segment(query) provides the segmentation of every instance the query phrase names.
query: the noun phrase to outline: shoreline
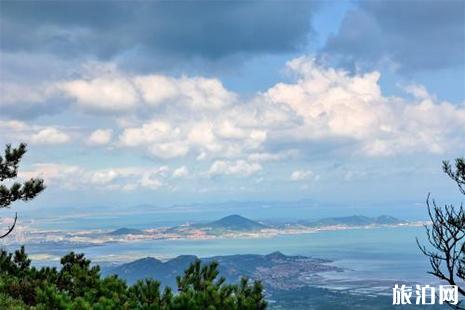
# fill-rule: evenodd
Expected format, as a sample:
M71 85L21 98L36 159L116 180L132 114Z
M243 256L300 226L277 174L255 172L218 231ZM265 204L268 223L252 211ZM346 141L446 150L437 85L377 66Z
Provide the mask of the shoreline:
M349 226L337 225L314 228L298 229L266 229L256 232L243 232L225 233L218 235L205 235L200 238L196 235L179 236L181 235L163 237L155 235L132 236L110 237L105 233L100 232L75 232L75 237L71 237L71 232L61 232L53 238L43 238L46 232L40 232L41 237L37 236L28 242L23 243L17 242L12 242L8 244L2 244L2 247L12 248L17 247L23 244L27 247L32 248L31 257L33 260L40 264L47 262L57 262L63 253L70 251L80 251L85 252L87 248L111 246L112 244L121 245L134 245L148 243L155 241L174 241L187 242L223 240L243 240L272 239L281 236L292 236L316 234L327 232L365 230L372 230L386 228L398 229L409 227L421 227L429 222L418 221L401 224L391 225L379 225ZM140 258L147 256L145 255L132 253L129 250L127 254L108 254L98 258L92 260L99 263L124 262ZM174 255L163 255L155 258L163 260L167 260L176 256Z

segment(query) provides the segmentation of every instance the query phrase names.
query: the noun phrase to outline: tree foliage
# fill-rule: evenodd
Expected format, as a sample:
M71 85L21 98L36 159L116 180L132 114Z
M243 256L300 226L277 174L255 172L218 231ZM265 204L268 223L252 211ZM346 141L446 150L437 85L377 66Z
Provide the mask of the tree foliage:
M465 210L462 203L459 207L451 205L438 206L434 200L428 194L427 203L428 213L432 223L431 225L426 227L428 246L422 245L417 241L421 251L429 258L431 269L429 273L451 285L457 285L459 294L465 299ZM447 161L443 162L443 170L450 178L456 182L461 193L465 195L465 158L460 158L455 160L455 168ZM462 301L455 305L448 303L452 308L459 309L465 309L465 301Z
M100 277L100 268L94 265L81 254L71 253L61 258L61 269L46 267L39 269L33 267L23 247L13 254L5 251L0 251L0 309L103 309L184 310L188 309L197 310L203 309L259 310L266 309L266 304L263 293L263 288L259 282L251 282L243 277L239 284L227 284L224 279L218 277L218 263L202 265L200 261L194 262L182 275L177 277L178 291L174 292L169 288L162 288L159 282L152 279L141 280L129 287L124 280L114 276L104 278Z
M12 148L11 145L7 145L4 152L4 156L0 156L0 208L9 208L12 203L18 200L28 201L36 197L39 193L45 189L44 181L39 178L32 178L21 183L14 181L18 175L19 164L23 156L27 152L26 144L22 143L16 148ZM0 234L0 239L5 237L11 233L16 225L17 215L15 215L14 222L5 232ZM9 180L13 181L11 185L6 184Z

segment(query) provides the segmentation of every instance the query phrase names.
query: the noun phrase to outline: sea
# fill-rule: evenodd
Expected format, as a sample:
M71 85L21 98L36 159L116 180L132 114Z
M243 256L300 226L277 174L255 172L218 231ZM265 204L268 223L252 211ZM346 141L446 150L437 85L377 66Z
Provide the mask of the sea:
M385 293L396 284L404 284L408 285L421 284L437 285L437 281L427 273L429 269L428 260L420 251L416 242L417 237L421 243L425 241L425 232L423 227L381 227L365 229L352 229L332 231L322 231L304 234L282 235L265 238L247 238L196 240L187 239L183 240L158 240L118 243L107 243L103 245L79 248L74 251L83 253L95 263L107 266L119 264L146 257L154 257L165 261L180 255L195 255L199 257L207 257L240 254L260 254L265 255L277 251L281 252L286 255L299 255L332 260L330 264L343 269L343 272L327 272L320 275L325 279L317 284L321 287L352 290L357 289L370 289ZM33 246L27 249L36 265L56 265L61 255L65 254L68 250L52 248L54 246Z
M286 255L299 255L332 260L330 264L342 268L344 272L327 272L322 275L326 280L319 285L339 289L388 288L396 284L424 284L437 285L436 279L427 273L429 269L428 259L419 250L417 240L423 244L427 243L425 228L421 226L398 226L396 227L377 227L328 231L327 230L301 234L290 234L259 238L220 238L204 240L194 240L190 239L135 241L120 243L108 243L97 246L81 247L73 250L83 253L94 262L105 266L123 263L146 257L154 257L165 261L180 255L195 255L199 257L207 257L238 254L267 254L278 251ZM146 213L141 209L141 213L128 215L114 214L67 216L51 218L41 218L38 214L33 215L35 228L43 229L59 229L65 226L68 230L111 229L126 227L143 229L152 227L169 226L184 223L189 219L195 218L199 221L213 220L225 215L220 212L212 213L198 213L178 212L174 214L167 213ZM50 245L25 245L35 265L55 265L59 263L59 257L71 249ZM241 212L254 220L254 210L249 210L249 214ZM270 210L261 210L262 217Z

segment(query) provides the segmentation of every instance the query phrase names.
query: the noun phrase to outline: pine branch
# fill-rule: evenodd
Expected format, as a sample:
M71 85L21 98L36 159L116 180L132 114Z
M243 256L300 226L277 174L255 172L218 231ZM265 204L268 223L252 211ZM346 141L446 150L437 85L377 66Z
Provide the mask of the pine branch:
M15 182L9 186L5 184L0 184L0 208L9 208L13 202L20 200L23 201L28 201L34 198L45 189L44 180L37 178L32 178L24 182ZM23 155L27 152L26 144L22 143L16 148L12 148L10 144L6 145L4 156L0 156L0 182L17 178L19 165ZM6 233L0 236L1 239L9 235L13 230L16 224L17 219L17 215L15 215L14 224L10 227L9 227Z

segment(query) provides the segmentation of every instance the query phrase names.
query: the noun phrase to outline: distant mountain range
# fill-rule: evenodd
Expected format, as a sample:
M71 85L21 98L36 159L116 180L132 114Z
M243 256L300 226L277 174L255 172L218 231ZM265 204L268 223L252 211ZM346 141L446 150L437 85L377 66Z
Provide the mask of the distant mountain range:
M239 215L229 215L218 220L210 222L193 224L186 226L180 226L172 227L167 229L168 232L177 232L184 231L187 229L200 229L215 234L227 231L246 232L258 231L263 229L272 228L276 228L276 229L289 227L294 225L298 225L310 227L342 226L352 227L374 225L391 225L406 224L407 222L388 215L383 215L376 217L370 217L357 215L344 217L339 217L325 218L313 221L303 220L283 225L276 225L259 222L249 219ZM108 233L108 234L113 236L136 235L142 235L147 233L142 230L127 228L121 228Z
M344 269L333 266L329 260L319 259L301 256L288 256L279 252L275 252L267 255L241 255L219 256L201 259L204 264L216 260L219 264L220 276L224 276L228 282L236 282L243 276L262 281L269 304L269 310L293 309L297 310L314 309L390 309L391 301L390 296L366 294L352 294L345 289L339 290L330 290L325 288L328 278L324 273L329 272L344 272ZM131 283L148 277L160 281L163 286L169 286L176 290L176 276L181 275L191 262L196 260L197 256L183 255L165 262L149 257L114 267L104 267L101 272L105 276L115 274ZM369 286L371 282L364 280L363 287ZM391 283L382 283L391 288ZM372 285L381 285L375 281ZM336 279L336 286L341 284Z
M380 225L394 225L407 223L406 221L400 220L394 217L385 215L380 216L376 217L368 217L364 216L354 215L355 216L324 218L319 220L307 222L303 222L305 225L314 227L329 226L339 225L352 226Z
M120 228L118 229L117 229L108 233L109 235L113 235L117 236L122 235L127 235L131 234L134 235L138 235L145 234L145 232L141 230L128 228Z
M220 268L220 275L225 277L227 281L234 282L238 281L243 275L253 279L260 279L268 289L277 288L277 287L290 289L301 286L306 285L309 279L314 279L318 277L318 273L330 271L342 271L342 269L326 264L331 262L330 260L320 259L301 256L287 256L279 252L275 252L267 255L257 255L249 254L241 255L219 256L200 259L204 263L208 263L214 261L218 261ZM158 280L165 286L176 287L176 275L182 274L187 267L198 258L191 255L183 255L164 262L151 257L141 259L114 267L109 267L103 268L102 273L105 275L115 274L131 283L143 278L153 278Z
M221 230L244 231L250 231L263 229L270 227L263 224L238 215L230 215L220 219L216 221L211 222L202 224L198 224L192 225L198 228L217 230Z
M371 217L356 215L353 216L325 218L313 221L299 221L298 223L305 226L314 227L333 226L337 225L344 226L356 226L379 225L391 225L404 224L408 222L387 215L383 215L376 217ZM191 225L192 227L204 229L238 231L248 231L259 230L267 228L277 228L275 225L258 222L239 215L230 215L213 222ZM291 226L296 223L289 223L287 224Z

